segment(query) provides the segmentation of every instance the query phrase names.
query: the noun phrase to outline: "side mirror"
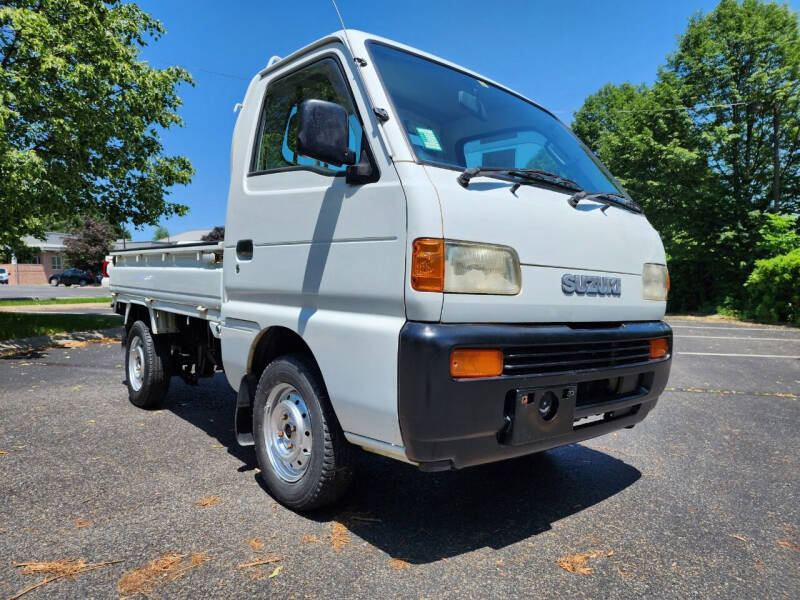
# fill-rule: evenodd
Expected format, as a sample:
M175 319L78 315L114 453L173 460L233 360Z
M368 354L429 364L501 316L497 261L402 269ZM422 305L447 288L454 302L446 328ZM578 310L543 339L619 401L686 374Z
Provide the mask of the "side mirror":
M344 108L338 104L316 99L310 99L302 102L298 108L297 153L330 164L338 166L355 164L355 153L348 147L349 137L348 117Z

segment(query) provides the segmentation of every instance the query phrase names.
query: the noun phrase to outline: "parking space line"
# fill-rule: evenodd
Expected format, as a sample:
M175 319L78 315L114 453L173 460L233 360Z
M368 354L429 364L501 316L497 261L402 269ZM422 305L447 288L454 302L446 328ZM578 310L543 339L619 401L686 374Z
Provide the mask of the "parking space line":
M673 329L701 329L724 330L749 331L798 331L790 328L785 329L777 327L756 327L738 326L734 327L716 326L700 326L678 325L669 325Z
M762 358L772 358L795 359L800 359L800 356L778 355L743 354L725 353L688 352L677 352L674 354L681 355L710 356L727 357L739 357Z
M690 388L668 387L663 391L670 392L699 393L704 394L735 395L759 396L764 397L774 397L794 399L800 399L800 395L790 393L772 392L744 391L715 389Z
M748 337L720 336L687 335L675 336L680 339L694 338L697 339L714 339L737 340L771 341L779 341L800 342L800 338L770 338Z

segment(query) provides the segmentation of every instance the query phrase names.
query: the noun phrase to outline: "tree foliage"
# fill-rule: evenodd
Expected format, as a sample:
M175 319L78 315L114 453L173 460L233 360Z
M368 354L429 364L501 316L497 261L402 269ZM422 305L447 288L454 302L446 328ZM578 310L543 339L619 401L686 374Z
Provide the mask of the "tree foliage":
M751 0L723 0L712 13L691 17L687 30L652 85L609 84L588 98L575 116L573 129L590 146L645 208L648 217L662 235L673 280L671 310L712 309L722 305L732 307L744 303L744 284L757 258L764 258L769 245L765 240L768 231L795 226L772 216L800 211L800 34L796 15L786 6ZM774 127L777 122L778 131L776 156Z
M81 269L95 272L99 269L101 264L110 251L112 242L115 237L115 232L112 226L105 222L87 218L79 227L71 231L69 236L64 239L66 263L72 266Z
M158 225L153 234L152 241L156 241L160 240L164 238L168 238L170 234L167 228L162 225Z
M757 261L756 266L746 282L746 287L749 301L745 309L746 314L765 321L787 321L800 325L800 288L797 284L800 279L800 247L788 253Z
M179 67L155 69L139 58L141 48L164 33L163 25L133 4L114 0L7 0L0 7L0 202L4 225L0 232L0 247L12 245L25 234L42 235L49 221L71 219L75 214L90 215L110 223L155 224L162 215L185 214L188 207L166 201L167 189L174 185L189 183L193 170L187 158L164 154L159 132L182 123L177 111L182 103L176 92L179 84L192 82L190 75Z
M225 226L215 226L207 235L202 236L201 240L207 242L213 242L224 241L225 230Z

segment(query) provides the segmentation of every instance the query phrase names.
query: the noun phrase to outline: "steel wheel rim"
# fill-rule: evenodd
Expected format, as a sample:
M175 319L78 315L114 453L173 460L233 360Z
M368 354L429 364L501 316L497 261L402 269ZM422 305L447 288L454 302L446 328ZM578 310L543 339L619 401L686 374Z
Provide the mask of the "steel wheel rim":
M267 399L262 433L271 466L276 475L286 482L296 482L304 475L310 462L313 440L312 424L308 409L300 393L290 384L280 383L271 390Z
M132 388L136 391L140 390L143 384L144 378L144 368L145 361L143 345L140 336L135 336L129 349L128 364L128 379Z

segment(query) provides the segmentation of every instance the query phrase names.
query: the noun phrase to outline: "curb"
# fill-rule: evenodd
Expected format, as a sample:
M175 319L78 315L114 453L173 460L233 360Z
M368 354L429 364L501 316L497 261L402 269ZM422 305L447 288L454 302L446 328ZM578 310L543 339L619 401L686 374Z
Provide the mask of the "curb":
M103 309L110 309L110 304L106 303L79 303L65 304L33 305L0 305L0 312L16 312L36 314L37 313L45 313L58 312L66 310L80 310Z
M0 357L19 353L28 352L63 346L68 346L75 342L88 344L115 339L120 339L125 328L121 326L99 330L63 333L46 336L39 336L10 340L0 341Z

